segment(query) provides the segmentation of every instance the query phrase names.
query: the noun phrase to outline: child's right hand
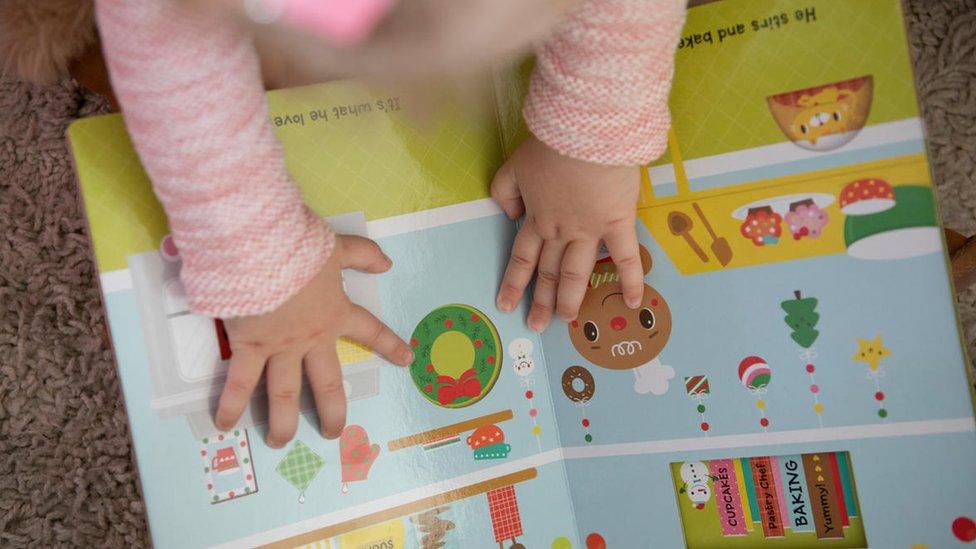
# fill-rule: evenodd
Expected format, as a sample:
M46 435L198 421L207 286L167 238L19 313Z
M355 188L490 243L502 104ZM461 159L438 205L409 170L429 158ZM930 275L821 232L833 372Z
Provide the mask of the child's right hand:
M223 431L231 429L247 406L263 371L267 369L266 383L269 399L268 446L282 448L294 435L297 428L303 363L315 401L322 433L328 438L338 438L346 421L346 401L336 349L337 339L344 336L368 346L394 364L406 366L414 359L411 350L394 332L367 310L349 300L343 289L340 270L346 267L373 273L386 272L391 266L391 261L372 240L356 236L336 235L335 247L329 260L311 282L272 313L224 320L233 353L215 417L216 426Z

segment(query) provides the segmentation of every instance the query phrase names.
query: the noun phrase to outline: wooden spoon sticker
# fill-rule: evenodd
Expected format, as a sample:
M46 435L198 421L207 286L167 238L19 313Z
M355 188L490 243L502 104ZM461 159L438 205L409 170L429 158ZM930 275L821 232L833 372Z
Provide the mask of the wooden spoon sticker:
M695 253L702 261L707 263L710 260L701 247L690 233L694 225L692 219L685 213L678 211L673 211L668 214L667 222L670 231L673 235L682 237Z

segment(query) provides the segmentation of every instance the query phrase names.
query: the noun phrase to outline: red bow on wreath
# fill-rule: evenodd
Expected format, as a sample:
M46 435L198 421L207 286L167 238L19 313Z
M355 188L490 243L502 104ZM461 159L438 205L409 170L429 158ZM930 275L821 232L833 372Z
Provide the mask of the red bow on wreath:
M462 374L457 380L449 376L437 376L436 381L442 384L438 390L438 400L443 405L449 404L462 397L477 397L481 391L481 385L476 376L477 375L474 369L469 369Z

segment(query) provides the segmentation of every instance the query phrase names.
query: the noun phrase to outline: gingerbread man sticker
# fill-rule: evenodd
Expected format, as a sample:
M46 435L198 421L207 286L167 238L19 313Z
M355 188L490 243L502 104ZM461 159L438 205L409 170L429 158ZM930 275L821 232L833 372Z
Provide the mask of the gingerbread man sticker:
M634 390L640 394L664 395L668 390L670 381L675 375L675 369L662 363L659 356L669 339L672 325L672 316L666 300L655 288L646 283L640 308L631 309L624 303L621 283L616 266L608 255L598 260L591 275L578 318L569 324L569 335L574 346L582 356L597 366L614 370L633 370L635 377ZM650 255L644 246L640 246L640 254L645 276L653 268Z

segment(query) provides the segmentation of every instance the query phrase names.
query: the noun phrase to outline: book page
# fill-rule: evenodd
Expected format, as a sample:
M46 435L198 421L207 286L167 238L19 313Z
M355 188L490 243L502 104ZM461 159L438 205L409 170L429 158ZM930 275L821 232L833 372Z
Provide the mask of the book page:
M307 386L301 404L303 412L295 438L280 450L265 445L267 415L263 383L235 430L218 433L211 418L233 350L219 321L191 313L179 275L180 255L118 116L82 120L71 127L70 136L90 224L154 545L160 547L238 546L311 547L405 547L549 545L556 539L578 545L540 340L524 326L525 305L506 315L494 308L495 295L516 228L488 198L488 184L503 155L492 105L444 104L422 115L403 97L348 82L269 93L271 120L285 148L287 163L308 204L340 233L373 237L392 260L395 268L379 277L345 271L342 284L352 300L370 309L413 346L416 359L406 369L392 366L354 342L341 340L338 347L348 405L348 424L337 441L322 438Z
M613 546L709 547L949 547L958 540L952 523L966 525L976 504L973 490L947 487L943 479L966 475L976 446L966 361L961 348L899 2L718 1L690 9L682 36L671 103L673 126L668 154L644 172L639 224L646 283L642 307L632 311L624 305L615 265L604 253L595 266L578 320L549 328L543 339L580 537ZM784 466L802 464L803 480Z

